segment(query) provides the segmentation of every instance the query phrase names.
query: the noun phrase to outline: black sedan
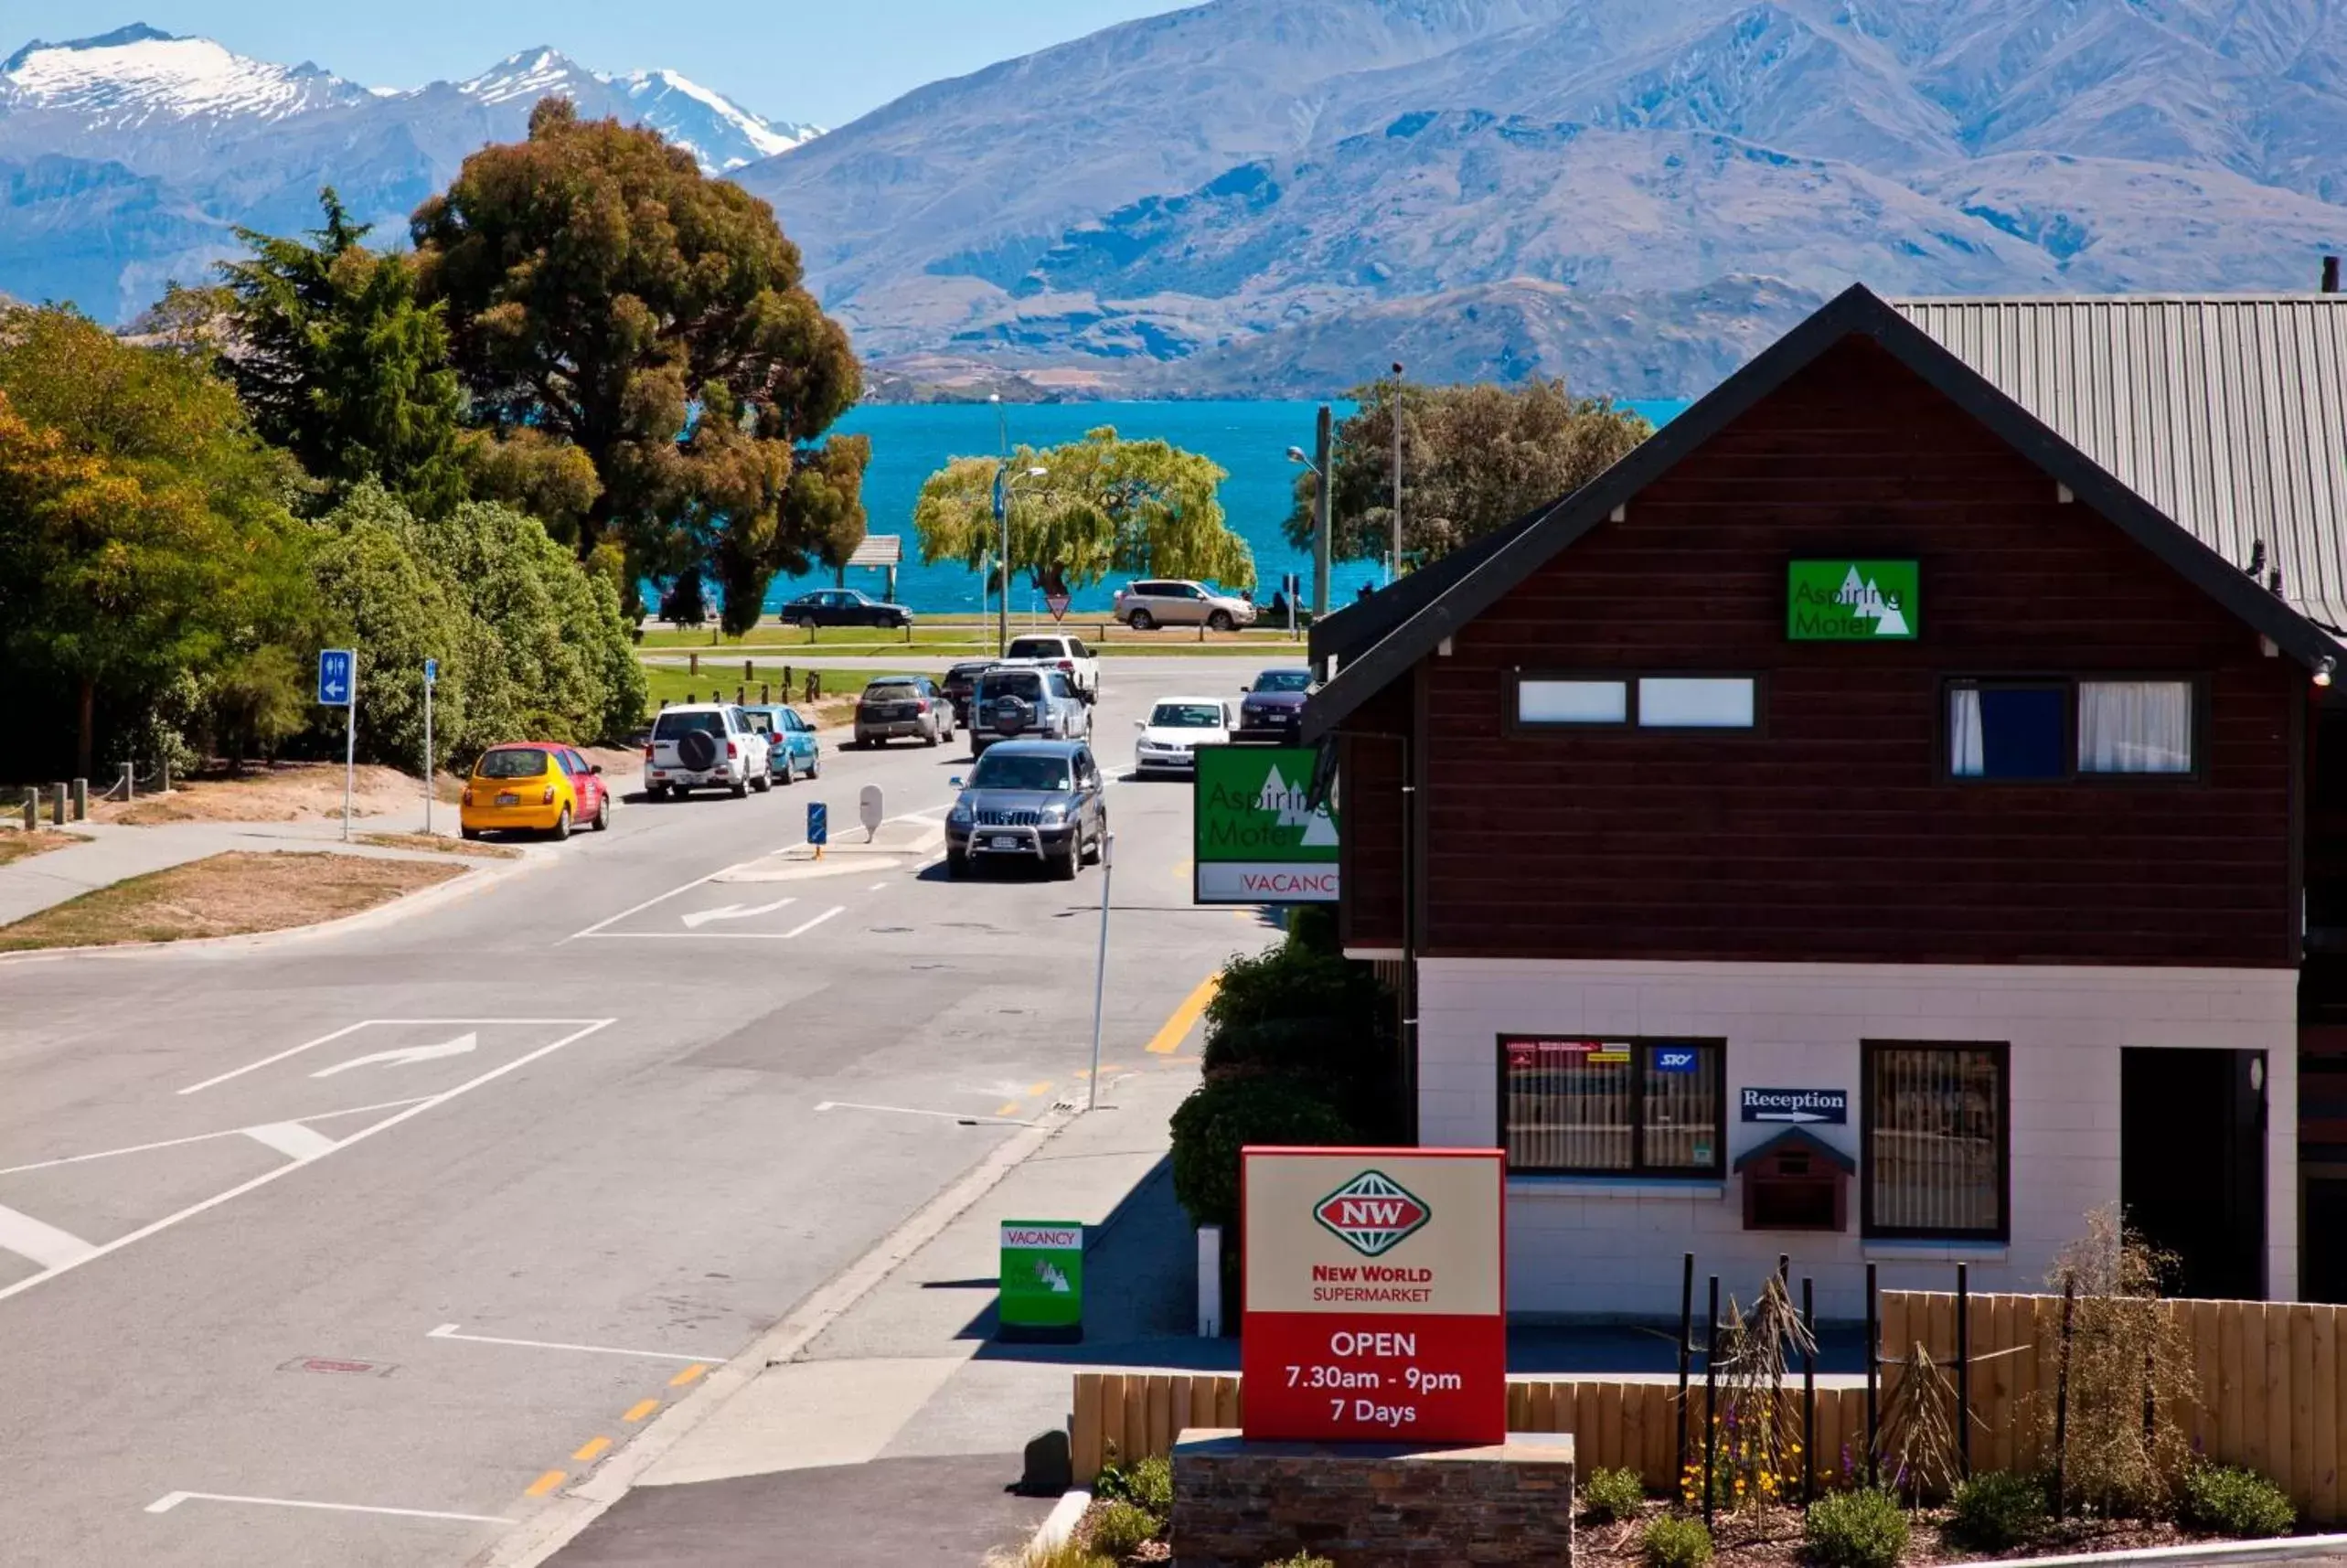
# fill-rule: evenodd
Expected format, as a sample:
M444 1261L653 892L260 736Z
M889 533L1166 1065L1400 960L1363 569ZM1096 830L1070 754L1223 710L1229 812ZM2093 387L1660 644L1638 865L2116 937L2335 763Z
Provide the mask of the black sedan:
M903 606L873 599L857 590L836 589L806 592L784 603L777 615L784 624L822 627L874 627L893 629L908 627L913 623L913 613Z
M971 722L969 704L977 676L994 665L992 658L957 663L948 668L941 684L941 688L949 701L956 722L967 727Z
M1243 741L1275 741L1294 744L1299 733L1303 707L1313 680L1309 668L1276 668L1262 671L1250 687L1243 688L1243 697L1234 739Z

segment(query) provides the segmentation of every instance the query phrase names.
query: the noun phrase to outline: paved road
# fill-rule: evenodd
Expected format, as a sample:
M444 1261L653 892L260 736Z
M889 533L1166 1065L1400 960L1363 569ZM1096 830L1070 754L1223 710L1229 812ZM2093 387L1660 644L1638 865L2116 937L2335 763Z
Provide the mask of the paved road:
M933 858L830 857L824 876L773 853L800 841L807 798L850 820L859 785L880 783L892 814L942 814L965 749L835 754L820 781L761 797L630 805L609 834L573 839L546 868L389 928L232 955L208 950L0 961L0 1329L9 1396L0 1407L0 1563L457 1563L539 1505L530 1490L593 1433L635 1431L709 1360L728 1357L1057 1096L1078 1091L1087 1056L1099 874L949 883ZM1186 786L1118 782L1109 798L1119 837L1107 1024L1112 1051L1136 1052L1225 955L1264 938L1252 918L1188 905ZM1105 762L1125 760L1133 720L1154 694L1232 684L1227 660L1118 666L1098 716Z

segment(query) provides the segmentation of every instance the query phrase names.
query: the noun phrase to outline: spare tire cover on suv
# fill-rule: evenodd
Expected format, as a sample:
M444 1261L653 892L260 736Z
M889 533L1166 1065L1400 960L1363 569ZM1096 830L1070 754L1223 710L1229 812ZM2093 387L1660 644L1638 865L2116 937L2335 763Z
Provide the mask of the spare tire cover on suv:
M994 706L994 727L1000 734L1014 735L1026 729L1029 721L1029 710L1025 701L1016 697L1005 697L996 699Z
M718 753L716 739L705 731L688 731L677 741L677 755L683 767L698 772L709 770L716 761Z

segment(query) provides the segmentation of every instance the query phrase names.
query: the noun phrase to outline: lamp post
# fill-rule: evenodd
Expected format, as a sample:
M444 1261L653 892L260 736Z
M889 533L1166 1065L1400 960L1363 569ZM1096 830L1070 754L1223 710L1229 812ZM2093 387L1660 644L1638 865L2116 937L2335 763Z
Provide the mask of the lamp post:
M1014 478L1010 473L1012 464L1007 455L998 460L993 485L993 508L998 540L1001 583L997 624L997 657L1007 655L1009 581L1008 554L1009 545L1008 520L1009 499L1015 491L1018 479L1030 479L1043 477L1049 471L1040 465L1029 466Z
M1391 364L1394 385L1392 400L1392 541L1387 581L1390 585L1401 573L1403 551L1403 418L1402 380L1404 366L1399 361Z
M1290 460L1307 466L1316 476L1315 505L1313 616L1316 623L1327 614L1329 585L1333 497L1331 475L1333 450L1332 413L1329 406L1322 405L1318 413L1315 457L1307 459L1300 448L1292 446L1287 450Z

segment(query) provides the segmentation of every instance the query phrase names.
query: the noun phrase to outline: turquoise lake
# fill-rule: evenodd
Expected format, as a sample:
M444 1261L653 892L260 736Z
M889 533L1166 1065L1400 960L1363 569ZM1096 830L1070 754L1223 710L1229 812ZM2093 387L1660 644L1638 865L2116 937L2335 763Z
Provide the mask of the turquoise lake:
M1309 572L1309 556L1290 549L1282 535L1297 469L1285 455L1290 444L1311 450L1318 403L1271 401L1125 401L1008 406L1006 413L1012 445L1053 446L1106 424L1128 438L1155 438L1207 455L1230 473L1220 496L1230 524L1252 545L1258 574L1257 600L1267 603L1282 571ZM923 482L951 456L992 453L998 450L997 410L986 404L859 406L834 428L870 438L873 452L863 486L869 533L902 535L907 560L898 573L897 598L916 610L933 613L976 612L982 606L978 574L956 563L921 564L911 517ZM1334 602L1346 603L1360 582L1375 583L1379 569L1371 562L1338 562L1331 572ZM766 597L768 609L810 586L829 586L829 572L776 580ZM1082 591L1074 599L1077 611L1105 610L1120 576ZM1659 425L1688 406L1680 400L1629 403ZM1013 610L1040 612L1040 592L1022 580L1014 584ZM859 570L848 574L848 584L878 596L884 587L881 572Z

